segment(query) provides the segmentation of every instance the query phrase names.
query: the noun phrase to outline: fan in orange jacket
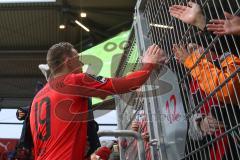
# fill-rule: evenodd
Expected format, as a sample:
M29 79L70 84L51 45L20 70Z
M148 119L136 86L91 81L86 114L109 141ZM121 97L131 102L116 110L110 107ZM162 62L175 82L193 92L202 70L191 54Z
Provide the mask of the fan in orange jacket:
M216 55L212 52L207 54L205 58L200 59L203 49L195 44L188 44L188 52L185 47L181 46L174 45L173 51L177 60L182 63L183 63L185 67L191 70L191 75L193 78L190 84L190 90L194 100L193 106L197 106L204 100L204 102L197 111L189 120L190 124L189 131L189 136L194 140L200 140L200 144L206 144L210 140L209 137L212 136L217 137L221 135L224 131L229 130L232 126L236 126L240 118L235 119L234 112L237 116L239 112L238 106L234 107L229 103L235 96L234 87L238 86L238 90L239 90L239 82L237 76L233 76L234 81L229 81L224 85L222 90L224 94L222 94L221 90L216 93L217 96L211 98L207 100L205 100L208 95L218 86L224 82L236 69L235 64L239 66L240 62L239 58L234 56L229 53L224 53L218 60ZM230 148L233 155L237 155L237 151L234 144L239 142L234 142L234 139L240 135L233 133L228 141L225 136L221 139L213 143L213 146L210 150L210 159L215 159L220 160L225 158L223 157L229 157L229 152ZM226 106L222 105L224 100L228 101ZM223 71L217 68L220 65ZM237 101L237 98L234 99L235 105ZM212 62L208 61L209 58L211 58ZM238 96L240 91L236 91L237 94ZM229 90L230 98L228 95L228 89ZM217 66L216 62L220 62ZM211 122L208 119L210 116ZM220 104L218 101L219 98Z
M237 105L239 101L240 93L240 82L238 76L239 72L232 77L231 77L236 70L240 67L240 59L232 54L228 53L224 53L220 58L220 59L224 59L220 65L221 70L215 66L204 57L200 59L202 52L203 54L203 50L202 48L198 48L198 49L189 54L187 53L187 49L181 46L181 47L174 45L173 51L174 50L181 50L181 52L175 52L176 59L178 59L186 68L191 69L191 74L194 79L197 80L200 86L204 91L207 95L213 92L216 88L217 87L222 84L226 81L227 83L220 88L222 89L218 89L215 95L215 97L219 99L221 102L225 102L229 104L233 103L233 105ZM231 80L225 80L229 78L231 78ZM210 54L212 53L207 53Z
M191 71L191 75L199 82L201 88L208 94L215 90L216 87L220 85L238 69L240 65L240 61L238 57L230 54L223 54L221 58L225 60L221 63L222 72L220 69L215 69L214 65L205 58L202 58L197 66L195 64L201 56L200 50L196 50L189 54L186 51L186 49L184 49L186 53L179 56L183 65L188 69L195 68ZM202 10L199 4L189 1L188 6L180 5L176 5L170 6L169 11L172 16L180 20L185 23L195 26L204 32L206 30L206 26L209 31L213 31L213 34L224 35L234 34L239 35L239 27L240 19L238 16L234 16L224 11L224 15L228 20L211 20L210 24L206 25L207 21L207 17L204 15ZM231 101L236 105L238 105L238 98L240 94L240 85L239 80L236 74L232 79L228 81L226 85L224 85L222 89L218 90L216 94L221 102L225 102L231 105ZM232 50L235 50L235 45L229 42L226 49L222 45L224 51L228 49L229 44ZM224 44L224 38L219 40ZM235 39L239 40L239 36L236 36ZM228 39L229 37L224 37ZM216 48L218 51L218 46Z

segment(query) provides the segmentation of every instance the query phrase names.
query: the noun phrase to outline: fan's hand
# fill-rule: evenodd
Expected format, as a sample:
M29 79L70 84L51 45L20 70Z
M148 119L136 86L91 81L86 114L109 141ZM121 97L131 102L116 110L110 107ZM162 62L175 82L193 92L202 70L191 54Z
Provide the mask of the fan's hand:
M172 50L174 54L176 60L181 63L183 64L184 63L186 59L189 55L187 51L187 48L182 45L179 45L173 44L173 48Z
M205 117L200 123L200 128L204 135L211 135L217 130L221 130L219 129L224 128L224 126L222 122L216 120L212 115L209 115Z
M209 22L211 23L207 25L207 29L210 31L213 31L214 34L221 35L230 35L228 34L240 35L240 17L231 15L230 13L226 12L224 12L224 14L226 18L225 20L223 19L214 19Z
M170 14L172 16L179 19L185 23L193 25L201 29L202 30L204 29L206 25L206 21L205 16L204 16L200 7L197 3L192 2L188 2L188 6L178 5L174 5L169 8Z

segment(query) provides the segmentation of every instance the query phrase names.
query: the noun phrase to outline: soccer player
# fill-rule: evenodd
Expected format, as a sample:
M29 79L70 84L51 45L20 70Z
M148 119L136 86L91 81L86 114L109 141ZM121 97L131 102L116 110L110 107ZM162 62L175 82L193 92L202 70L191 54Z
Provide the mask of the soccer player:
M164 51L156 45L153 45L149 47L142 59L143 65L141 69L130 74L124 77L116 78L96 78L90 75L82 73L82 68L83 64L79 59L78 53L70 43L63 42L54 45L48 50L47 57L47 62L50 69L51 73L48 83L44 87L34 98L30 115L30 122L34 145L34 152L35 160L57 160L61 159L68 160L83 160L87 150L88 146L86 142L87 131L88 101L89 97L99 97L103 99L110 95L126 93L138 88L147 80L151 72L157 65L157 63L164 64L166 59Z

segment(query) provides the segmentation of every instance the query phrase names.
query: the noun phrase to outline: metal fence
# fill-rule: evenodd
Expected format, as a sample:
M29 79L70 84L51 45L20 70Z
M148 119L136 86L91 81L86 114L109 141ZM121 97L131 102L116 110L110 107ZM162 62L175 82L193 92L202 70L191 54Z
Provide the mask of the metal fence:
M140 132L138 133L145 132L147 129L147 125L143 122L147 122L144 118L143 111L143 95L140 89L137 91L126 94L121 95L116 98L116 104L118 104L117 108L118 120L118 129L123 130L132 130L132 123L135 122L137 126L135 127L137 127L134 131ZM133 28L132 30L129 37L127 45L125 48L120 64L116 72L116 76L123 76L139 68L139 55L137 49L136 40L134 30ZM125 137L124 138L120 138L120 154L121 159L138 159L137 141L133 138L129 138ZM145 145L145 149L149 148L149 145L145 142L144 147ZM146 157L150 157L148 153ZM149 153L151 152L147 151L145 152Z
M239 131L240 111L239 107L240 99L240 81L239 77L240 63L239 55L240 43L240 36L227 35L219 37L208 31L201 31L194 26L188 25L170 15L169 11L169 7L176 4L187 6L189 1L173 0L138 0L136 7L135 19L132 32L129 38L129 44L125 49L117 74L118 76L123 75L138 68L136 63L141 55L151 43L156 43L164 49L168 57L167 65L155 71L151 76L148 82L138 91L122 95L116 99L118 112L118 121L119 129L135 129L130 127L134 120L145 124L151 140L146 141L145 147L149 153L146 159L156 159L177 160L175 159L218 160L222 159L231 160L240 159L240 136ZM234 15L240 16L240 0L196 0L195 3L199 4L207 22L211 19L224 19L224 10ZM137 152L130 148L135 142L130 139L125 140L121 139L121 159L137 159L134 157L129 158L129 155L134 156ZM183 46L188 54L188 58L182 63L175 59L173 48L174 44ZM144 130L138 128L139 133Z

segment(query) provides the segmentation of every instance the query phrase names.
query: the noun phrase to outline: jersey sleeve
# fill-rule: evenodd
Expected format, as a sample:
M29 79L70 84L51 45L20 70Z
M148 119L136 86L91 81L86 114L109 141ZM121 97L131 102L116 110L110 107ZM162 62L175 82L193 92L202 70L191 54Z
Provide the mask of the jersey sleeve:
M82 93L86 96L94 97L98 97L103 99L107 96L109 95L120 94L124 93L129 92L138 88L146 82L146 81L150 75L151 71L154 69L155 65L153 64L145 64L140 70L133 72L130 74L126 76L118 78L112 78L94 77L90 75L86 74L80 74L75 76L76 82L77 85L81 87L86 92Z
M221 66L222 70L216 67L210 62L205 58L202 58L197 65L192 69L191 74L198 82L201 88L208 94L209 94L214 91L216 87L220 85L236 71L240 65L240 59L237 57L233 55L229 55L222 61ZM218 90L215 95L218 97L221 102L225 102L230 103L231 101L236 104L237 104L238 99L238 95L240 95L240 83L237 75L236 75L230 79L225 85L223 85L222 89ZM191 69L201 56L199 52L197 51L193 53L189 56L188 56L184 63L185 67L189 69Z

